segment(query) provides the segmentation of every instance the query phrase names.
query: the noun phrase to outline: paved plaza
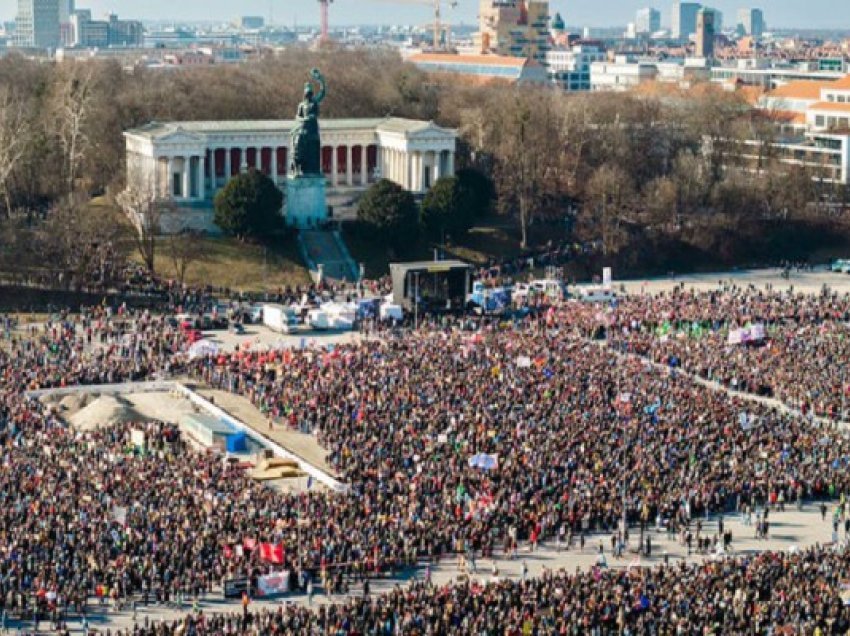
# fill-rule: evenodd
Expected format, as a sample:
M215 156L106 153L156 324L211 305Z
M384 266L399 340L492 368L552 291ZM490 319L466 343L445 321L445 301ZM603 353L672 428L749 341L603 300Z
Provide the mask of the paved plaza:
M654 278L616 281L615 286L619 289L622 285L628 294L633 294L666 292L676 287L683 287L689 290L705 291L729 286L746 287L752 286L758 289L792 290L809 294L818 294L826 287L841 294L850 293L850 274L835 273L822 266L811 270L801 271L791 270L787 278L783 277L783 270L775 268L740 270L711 273L685 274Z

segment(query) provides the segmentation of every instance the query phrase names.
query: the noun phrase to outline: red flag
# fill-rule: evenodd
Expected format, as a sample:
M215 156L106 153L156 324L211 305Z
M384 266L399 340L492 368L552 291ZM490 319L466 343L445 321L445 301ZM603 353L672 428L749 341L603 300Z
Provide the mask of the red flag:
M276 564L283 564L284 560L284 553L283 546L279 544L261 543L259 546L261 559Z

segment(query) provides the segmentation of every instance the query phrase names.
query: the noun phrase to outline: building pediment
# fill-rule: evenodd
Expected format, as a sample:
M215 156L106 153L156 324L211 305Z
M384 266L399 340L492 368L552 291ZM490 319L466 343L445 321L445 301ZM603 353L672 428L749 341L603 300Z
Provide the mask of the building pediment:
M412 140L435 138L443 139L447 137L455 137L457 133L453 130L440 127L431 121L425 122L425 121L396 118L389 118L376 127L379 134L384 133L400 135Z
M204 136L190 132L178 127L156 137L156 142L161 143L179 145L190 145L203 144L206 140Z

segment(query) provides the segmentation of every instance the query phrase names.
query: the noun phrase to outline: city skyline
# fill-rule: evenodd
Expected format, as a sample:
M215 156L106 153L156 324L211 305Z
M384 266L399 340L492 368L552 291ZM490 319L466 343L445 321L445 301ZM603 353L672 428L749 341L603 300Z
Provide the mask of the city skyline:
M317 25L319 20L318 3L314 0L241 0L237 5L231 0L207 0L175 4L169 0L147 0L143 6L130 0L81 0L78 4L98 16L111 11L128 18L169 21L215 20L230 21L241 15L261 15L267 19L271 13L274 23L285 24ZM743 2L739 0L714 0L707 4L722 11L728 16L736 16L739 8L763 8L768 28L789 28L850 29L850 14L844 23L836 23L835 19L846 0L810 0L804 4L796 0L774 0L770 2ZM332 24L342 25L363 24L427 24L432 18L430 0L337 0L331 8ZM641 0L607 0L604 4L587 0L551 0L551 13L560 12L568 25L598 27L621 26L634 21L638 9L650 6L661 11L662 25L669 28L672 1L648 2ZM470 24L476 21L478 0L459 0L457 9L443 8L448 22ZM15 19L17 0L0 0L0 18L7 20Z

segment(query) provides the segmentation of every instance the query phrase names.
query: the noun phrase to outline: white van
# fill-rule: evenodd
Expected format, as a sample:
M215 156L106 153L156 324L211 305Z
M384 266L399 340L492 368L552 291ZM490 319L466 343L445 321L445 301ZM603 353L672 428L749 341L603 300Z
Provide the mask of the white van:
M576 288L575 293L578 300L582 302L610 302L616 299L616 293L611 289L600 286L586 286Z

